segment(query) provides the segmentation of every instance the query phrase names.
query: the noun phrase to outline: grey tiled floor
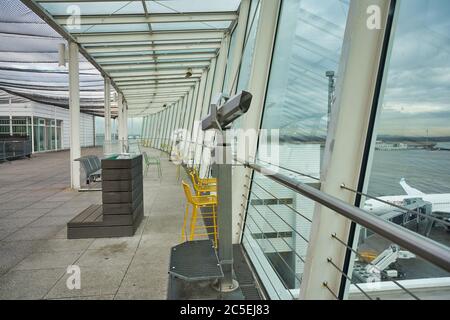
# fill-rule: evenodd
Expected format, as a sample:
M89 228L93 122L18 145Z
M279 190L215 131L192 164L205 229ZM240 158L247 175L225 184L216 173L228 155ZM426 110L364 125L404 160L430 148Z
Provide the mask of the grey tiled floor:
M185 200L181 185L177 180L175 167L163 158L162 163L163 177L161 182L157 177L154 167L150 167L148 176L144 178L144 218L134 237L124 238L67 240L66 235L66 223L90 204L101 203L101 192L78 193L69 189L69 151L36 155L30 160L26 159L0 164L0 299L166 299L168 276L167 276L170 248L180 242ZM66 281L69 276L66 272L67 267L74 264L81 268L81 290L67 290ZM83 149L83 154L98 154L100 149ZM159 151L147 149L147 153L159 155Z

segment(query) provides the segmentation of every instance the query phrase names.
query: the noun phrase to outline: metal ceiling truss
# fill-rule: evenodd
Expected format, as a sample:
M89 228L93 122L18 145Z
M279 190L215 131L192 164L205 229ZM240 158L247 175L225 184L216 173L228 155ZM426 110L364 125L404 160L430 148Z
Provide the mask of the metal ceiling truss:
M123 0L20 0L43 19L67 40L77 42L82 55L98 69L105 78L109 78L116 91L122 93L131 113L161 110L187 96L199 82L202 75L210 66L213 59L217 57L223 38L237 23L238 11L209 12L153 13L148 10L146 0L130 0L142 4L143 12L138 14L109 13L107 7L103 14L82 14L78 22L82 26L89 27L82 32L72 32L69 27L72 22L71 15L51 15L51 9L46 10L40 4L77 4L100 3L123 2ZM125 30L127 24L142 24L148 26L148 31L102 32L95 26L111 26L111 30L118 30L112 25L122 25L121 29ZM178 30L153 30L152 25L157 23L163 29L165 24L171 23L170 29L176 23L186 23ZM216 28L207 22L229 22L228 28ZM189 24L196 22L195 28L189 29ZM200 29L198 23L205 24Z
M206 12L204 13L162 13L145 15L127 14L103 15L83 15L83 16L80 22L81 25L99 25L106 24L110 25L115 24L133 24L156 23L162 23L203 22L226 21L234 21L238 17L236 12ZM71 16L65 15L58 15L53 17L56 22L63 26L70 24L70 20Z

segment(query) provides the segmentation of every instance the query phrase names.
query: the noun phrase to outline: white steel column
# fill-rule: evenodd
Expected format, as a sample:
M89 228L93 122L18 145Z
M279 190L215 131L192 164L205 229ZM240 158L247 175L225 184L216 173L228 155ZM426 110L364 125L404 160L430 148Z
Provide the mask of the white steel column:
M13 123L12 118L12 100L13 99L9 98L9 126L10 136L13 136L13 128L12 121Z
M32 108L31 111L31 137L32 153L36 152L35 151L34 142L34 120L33 107L30 108Z
M257 133L260 127L269 75L273 49L281 1L279 0L262 0L256 38L249 84L248 85L249 91L253 96L249 111L243 116L242 127L245 130L255 130ZM242 235L245 218L245 213L246 198L249 198L249 193L245 185L249 185L249 179L245 176L251 176L251 170L247 169L242 166L238 166L234 169L232 184L233 182L233 243L239 243ZM257 139L249 139L246 147L248 150L250 159L244 159L251 162L256 153ZM246 143L246 139L238 139L239 144Z
M150 144L151 147L154 147L155 139L155 134L156 120L156 114L152 114L152 118L151 125L149 133L149 138L151 143Z
M155 118L154 114L151 114L149 118L149 126L147 128L147 140L149 141L148 146L152 147L153 138L152 134L155 121L154 122Z
M192 92L190 104L190 111L188 120L188 124L187 128L189 135L192 131L193 123L196 110L196 98L198 94L198 89L199 85L197 84L192 90Z
M55 150L58 150L57 144L58 145L57 128L56 110L56 107L54 107L54 121L55 125L54 129L55 141ZM94 142L95 140L95 130L94 132ZM94 121L94 129L95 127L95 119Z
M390 4L390 0L352 0L351 2L337 80L336 101L331 114L330 130L325 147L321 191L334 196L350 204L354 204L355 194L343 190L339 187L343 182L348 186L356 188L358 184L375 92L379 67L384 41L384 35ZM335 265L342 269L347 248L332 238L332 234L346 242L348 238L351 221L325 207L317 205L313 217L310 238L300 292L300 299L335 299L335 295L339 295L342 275L327 259L331 259ZM367 29L368 6L377 5L381 10L383 19L382 28L378 30L371 30Z
M159 126L159 130L158 130L160 138L159 141L159 149L161 150L162 148L164 136L163 131L164 127L165 117L166 115L164 110L162 111L161 112Z
M182 111L182 99L183 101L182 97L177 103L177 117L175 123L175 129L179 129L180 127L180 122Z
M216 63L217 59L215 57L211 62L210 67L208 71L208 75L205 90L204 100L202 105L202 109L200 117L206 116L208 113L211 97L214 78L215 77Z
M192 90L190 90L186 96L185 101L185 111L183 119L183 126L182 124L183 129L187 130L189 121L188 121L191 110L191 105L190 105L192 94Z
M198 98L196 102L196 112L194 116L194 121L196 120L200 120L201 116L202 108L204 100L205 93L207 81L208 73L208 71L204 71L200 80L198 96Z
M175 110L175 104L172 104L170 108L170 112L171 116L170 117L170 121L168 129L168 136L169 140L168 143L170 146L170 141L173 131L173 127L175 115L176 108Z
M145 143L145 135L148 125L149 120L149 116L147 116L143 118L143 120L141 132L141 139L142 143Z
M124 138L127 143L128 141L128 103L125 101L123 104L123 114L124 112L123 119L124 117L123 124L124 128L123 129Z
M71 181L71 188L78 190L80 187L80 163L74 160L81 156L80 139L80 100L79 77L79 58L78 56L79 52L77 43L73 42L69 42L69 97L70 119L70 159Z
M230 34L227 34L222 41L222 45L217 60L217 62L212 90L212 98L214 103L217 102L213 100L215 100L218 98L218 94L222 93L227 61L230 38Z
M156 130L155 134L156 136L156 143L155 147L156 149L160 149L161 143L161 129L162 113L164 112L160 111L159 111L157 115Z
M118 131L118 138L120 143L123 144L124 140L125 142L124 136L125 138L124 131L124 106L122 93L118 93L118 99L117 103L118 109L118 125L117 123Z
M111 141L111 105L110 101L111 87L111 83L109 78L105 78L104 81L104 118L105 122L104 127L104 141Z
M166 140L166 135L168 119L168 112L167 107L166 108L163 112L163 118L161 132L161 149L165 150Z
M206 70L205 70L200 80L199 89L196 104L196 111L194 115L193 121L192 140L194 143L193 153L194 157L194 165L197 158L198 142L199 135L201 135L201 125L200 121L196 126L194 122L201 120L202 107L203 105L207 80L208 75L208 71Z

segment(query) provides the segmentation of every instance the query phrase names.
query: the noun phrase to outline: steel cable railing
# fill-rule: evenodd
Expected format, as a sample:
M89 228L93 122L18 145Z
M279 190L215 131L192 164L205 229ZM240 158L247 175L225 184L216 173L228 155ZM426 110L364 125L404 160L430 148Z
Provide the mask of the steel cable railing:
M251 205L258 214L267 224L269 226L276 232L278 231L273 227L273 226L264 216L254 205ZM292 248L288 242L283 238L285 237L281 237L281 238L292 251L304 264L305 262L304 258L299 255L294 248ZM287 226L292 229L295 232L293 233L297 233L297 231L290 225ZM252 192L255 196L257 195ZM308 243L307 240L306 243ZM250 215L249 216L250 218Z
M305 243L308 243L309 241L306 237L301 234L292 226L283 218L277 213L269 206L267 206L271 212L272 212L286 225L291 228L294 233L296 233L299 237L305 241ZM255 195L256 194L252 191L246 186L245 186L250 192L251 193ZM251 205L254 207L254 206L252 203Z
M362 256L361 254L349 246L347 245L334 234L333 233L332 238L339 241L339 243L345 246L349 250L354 253L357 257L361 259L366 263L371 266L384 276L386 280L391 281L401 289L411 296L413 299L420 300L417 296L389 275L386 271L382 270ZM328 258L327 261L352 284L366 297L371 300L373 300L373 298L365 292L357 282L340 268L333 262L332 258ZM255 206L250 202L249 202L251 206L264 220L276 232L275 228L271 224ZM290 246L284 238L281 238L297 257L303 262L305 262L303 258L299 256L295 249ZM275 199L279 199L275 195L264 188L253 179L253 183L254 183L264 191L269 194ZM255 196L257 199L261 199L255 192L251 190L245 185L244 185L249 191L251 195ZM288 205L284 204L290 209L298 213L301 217L306 218L296 210ZM298 233L292 226L288 225L294 232L298 234ZM270 206L266 205L268 208L278 216ZM254 221L251 214L247 215ZM332 296L337 296L334 292ZM312 222L309 218L308 222ZM247 197L246 199L248 202L249 200ZM330 287L326 289L331 290ZM247 174L246 177L250 177ZM282 220L284 221L286 225L286 221Z
M401 289L403 290L415 299L420 300L416 295L406 288L396 280L388 275L388 273L384 270L382 270L369 261L364 257L356 250L345 243L345 242L338 238L336 234L333 234L330 236L344 246L347 250L352 252L353 253L359 258L366 262L369 265L373 267L379 271L383 276L385 276L388 281L391 281ZM341 274L345 275L345 274L342 270L338 270L342 273Z
M446 247L438 243L397 225L391 222L372 215L361 209L323 192L291 178L256 164L252 164L242 161L238 161L247 167L264 174L270 179L275 181L332 210L395 243L412 252L447 271L450 271L450 250Z

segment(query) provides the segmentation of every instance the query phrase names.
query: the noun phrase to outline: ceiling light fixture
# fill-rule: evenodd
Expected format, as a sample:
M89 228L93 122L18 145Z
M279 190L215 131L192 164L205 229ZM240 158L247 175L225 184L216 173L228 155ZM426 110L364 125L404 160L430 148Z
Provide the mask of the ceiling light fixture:
M189 78L192 77L193 73L192 75L192 68L188 68L187 72L186 73L185 78Z

